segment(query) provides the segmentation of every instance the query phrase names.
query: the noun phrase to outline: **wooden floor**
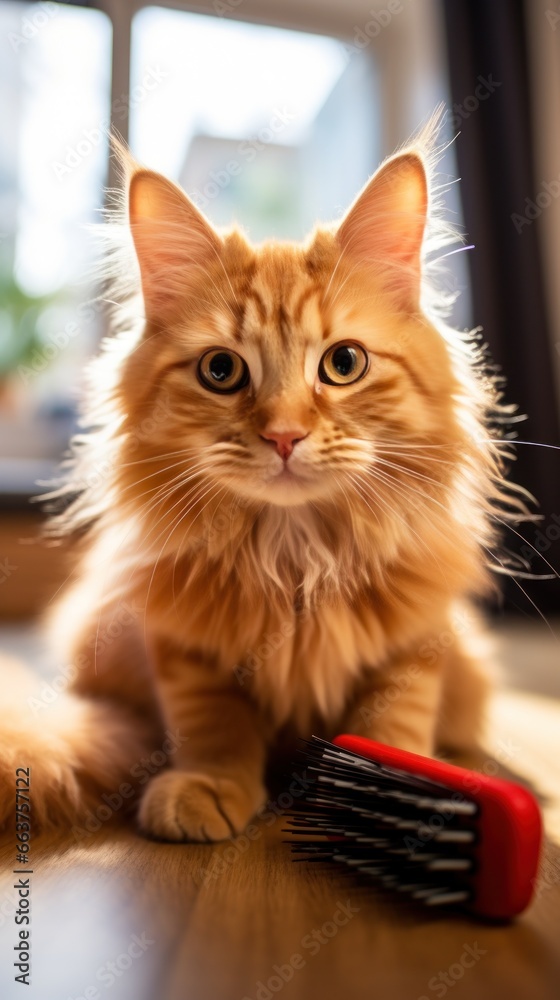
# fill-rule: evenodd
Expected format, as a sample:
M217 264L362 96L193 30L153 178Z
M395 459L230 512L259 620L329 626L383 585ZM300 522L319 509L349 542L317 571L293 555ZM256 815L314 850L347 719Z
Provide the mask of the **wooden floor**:
M314 866L295 865L283 840L284 819L260 828L254 839L213 846L157 844L138 837L132 826L107 823L93 836L32 842L32 987L12 981L15 939L12 838L2 841L3 876L0 885L0 995L3 1000L25 997L41 1000L198 1000L268 1000L279 993L284 1000L422 1000L449 995L455 1000L557 1000L560 989L560 702L539 696L506 692L496 697L487 756L478 763L486 768L493 760L533 785L542 797L548 834L540 888L530 909L511 926L489 926L460 915L422 914L352 888Z

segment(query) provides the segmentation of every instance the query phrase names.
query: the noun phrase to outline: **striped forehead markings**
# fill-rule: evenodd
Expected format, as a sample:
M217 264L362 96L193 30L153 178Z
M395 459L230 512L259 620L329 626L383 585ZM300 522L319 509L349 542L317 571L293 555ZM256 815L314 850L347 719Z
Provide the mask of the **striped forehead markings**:
M307 302L315 295L319 294L321 290L321 286L315 283L305 288L294 307L293 314L294 322L300 323L302 318L303 310Z
M399 364L407 373L410 379L420 394L430 399L432 394L407 359L400 354L386 350L376 349L372 352L379 357L384 357Z
M236 340L240 342L243 340L244 328L249 305L252 304L256 313L259 324L266 324L267 316L267 312L265 302L259 293L249 285L240 289L239 294L233 309L236 321L233 333Z
M256 321L260 325L264 325L273 320L284 344L290 341L291 325L300 325L306 304L321 293L321 284L315 283L306 286L300 294L292 308L288 310L285 299L281 298L273 304L270 313L262 294L248 283L239 290L238 298L233 310L235 315L235 321L234 336L237 341L242 341L248 314L250 310L254 312ZM324 339L330 332L327 324L322 323L322 333ZM319 302L317 303L317 312L320 318Z
M288 344L290 341L290 334L291 326L283 302L279 302L277 309L277 324L281 339L284 344Z

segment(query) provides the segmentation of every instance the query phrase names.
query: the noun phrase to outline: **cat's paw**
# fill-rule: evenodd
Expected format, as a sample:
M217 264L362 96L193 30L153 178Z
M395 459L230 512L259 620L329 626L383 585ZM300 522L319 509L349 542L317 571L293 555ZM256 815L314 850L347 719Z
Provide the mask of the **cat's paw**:
M250 789L230 778L214 776L200 772L166 771L153 779L147 787L140 806L139 821L143 830L150 835L167 840L208 842L223 840L241 833L265 799L265 789L256 783Z

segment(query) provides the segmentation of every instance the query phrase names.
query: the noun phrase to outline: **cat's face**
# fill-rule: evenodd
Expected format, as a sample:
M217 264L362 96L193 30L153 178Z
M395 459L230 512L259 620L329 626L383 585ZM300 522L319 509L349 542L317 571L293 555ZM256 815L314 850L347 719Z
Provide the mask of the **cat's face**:
M427 208L426 182L421 160L407 155L390 162L369 184L336 231L320 231L306 247L270 243L253 250L237 232L221 239L180 192L156 175L143 171L132 178L130 197L132 228L140 265L148 323L145 340L136 360L136 375L150 399L164 398L169 419L157 429L151 445L162 454L169 454L169 477L200 473L210 484L254 501L287 507L357 493L365 500L386 495L385 503L407 502L406 483L399 485L399 469L423 469L442 478L446 456L428 450L451 445L453 377L443 341L419 311L420 255Z

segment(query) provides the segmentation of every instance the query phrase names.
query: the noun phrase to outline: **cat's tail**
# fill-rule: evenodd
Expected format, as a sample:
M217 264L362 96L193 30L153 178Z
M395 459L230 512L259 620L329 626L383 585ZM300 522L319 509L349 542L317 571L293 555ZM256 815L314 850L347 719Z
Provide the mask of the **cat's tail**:
M30 799L30 809L22 808L21 813L29 813L32 830L53 826L67 826L96 813L101 805L121 799L124 807L131 804L118 794L119 787L128 779L129 787L134 787L131 778L134 768L150 748L153 734L150 726L113 702L86 699L71 692L55 693L49 705L38 699L38 679L18 661L2 656L0 660L0 826L16 820L16 800L20 806Z

